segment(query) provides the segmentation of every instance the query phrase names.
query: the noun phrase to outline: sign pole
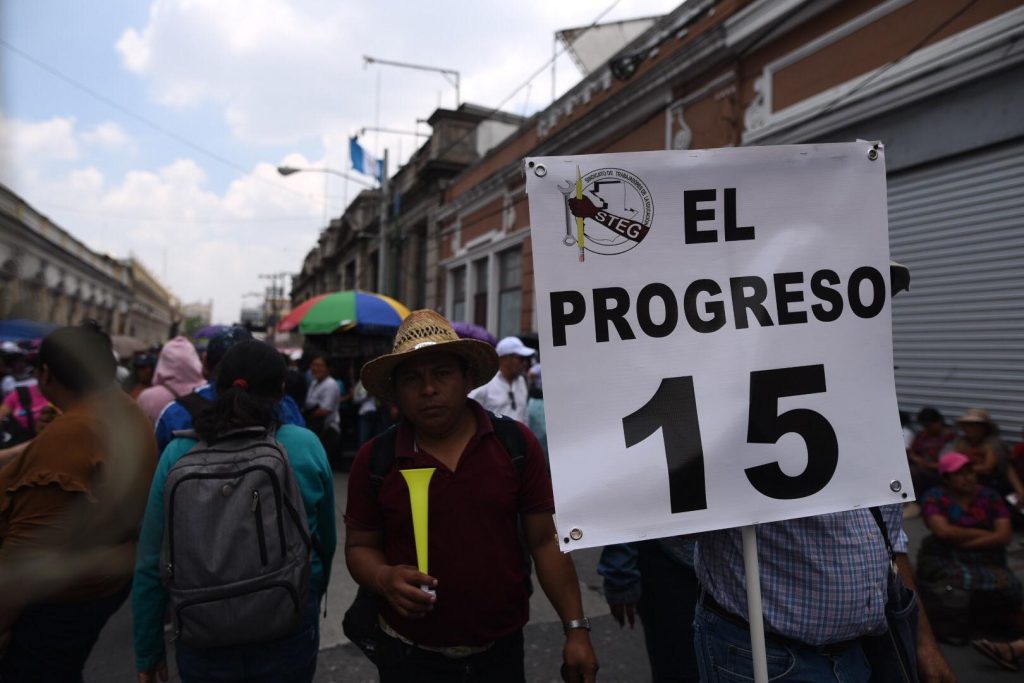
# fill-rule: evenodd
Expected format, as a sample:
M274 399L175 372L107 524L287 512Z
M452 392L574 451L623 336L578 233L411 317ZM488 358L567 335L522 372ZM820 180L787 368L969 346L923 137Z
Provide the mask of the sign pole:
M750 626L751 646L755 683L768 683L765 639L757 548L756 529L755 525L748 525L741 528L746 581L748 609L748 622Z

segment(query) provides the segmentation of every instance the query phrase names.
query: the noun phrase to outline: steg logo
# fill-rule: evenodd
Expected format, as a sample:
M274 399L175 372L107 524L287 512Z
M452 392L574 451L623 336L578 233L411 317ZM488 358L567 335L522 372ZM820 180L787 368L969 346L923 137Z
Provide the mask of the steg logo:
M603 168L591 171L583 176L577 167L577 179L558 185L566 201L564 245L577 247L580 262L584 261L586 252L608 256L622 254L634 248L644 240L651 228L653 216L653 205L650 192L644 182L633 173L617 168Z

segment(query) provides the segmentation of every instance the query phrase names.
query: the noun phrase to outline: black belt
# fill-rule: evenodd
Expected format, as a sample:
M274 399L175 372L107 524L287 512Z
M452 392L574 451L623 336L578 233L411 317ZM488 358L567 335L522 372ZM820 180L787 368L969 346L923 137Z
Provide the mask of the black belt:
M809 649L826 656L835 657L842 655L847 649L856 643L860 639L855 639L815 646L804 643L795 639L772 632L765 628L765 638L777 641L786 646L799 649ZM747 620L734 614L719 604L709 592L701 587L698 601L704 608L718 617L742 629L749 631L751 626Z

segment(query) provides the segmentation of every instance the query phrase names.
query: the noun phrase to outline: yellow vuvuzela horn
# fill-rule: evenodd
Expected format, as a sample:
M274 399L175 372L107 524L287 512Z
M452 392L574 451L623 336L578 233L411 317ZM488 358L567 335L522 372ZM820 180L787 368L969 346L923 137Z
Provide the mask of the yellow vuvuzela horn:
M418 569L424 574L428 574L428 494L429 482L436 468L416 468L399 470L406 481L409 491Z

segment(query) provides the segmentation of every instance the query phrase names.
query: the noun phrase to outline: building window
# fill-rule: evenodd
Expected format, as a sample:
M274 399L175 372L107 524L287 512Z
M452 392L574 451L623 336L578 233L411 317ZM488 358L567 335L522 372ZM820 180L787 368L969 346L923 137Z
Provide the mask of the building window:
M474 278L473 311L473 323L487 328L488 279L489 280L488 258L476 260L473 264Z
M521 330L522 284L522 254L520 246L498 253L499 280L498 313L498 337L502 337L518 334Z
M379 263L378 252L374 250L368 257L366 272L365 274L369 276L367 281L364 280L365 290L367 291L376 292L378 288L378 281ZM383 294L386 292L378 292Z
M467 269L465 265L451 270L452 296L452 300L451 321L461 321L466 320L466 277Z
M344 266L344 276L343 289L347 290L356 289L356 264L354 260Z

